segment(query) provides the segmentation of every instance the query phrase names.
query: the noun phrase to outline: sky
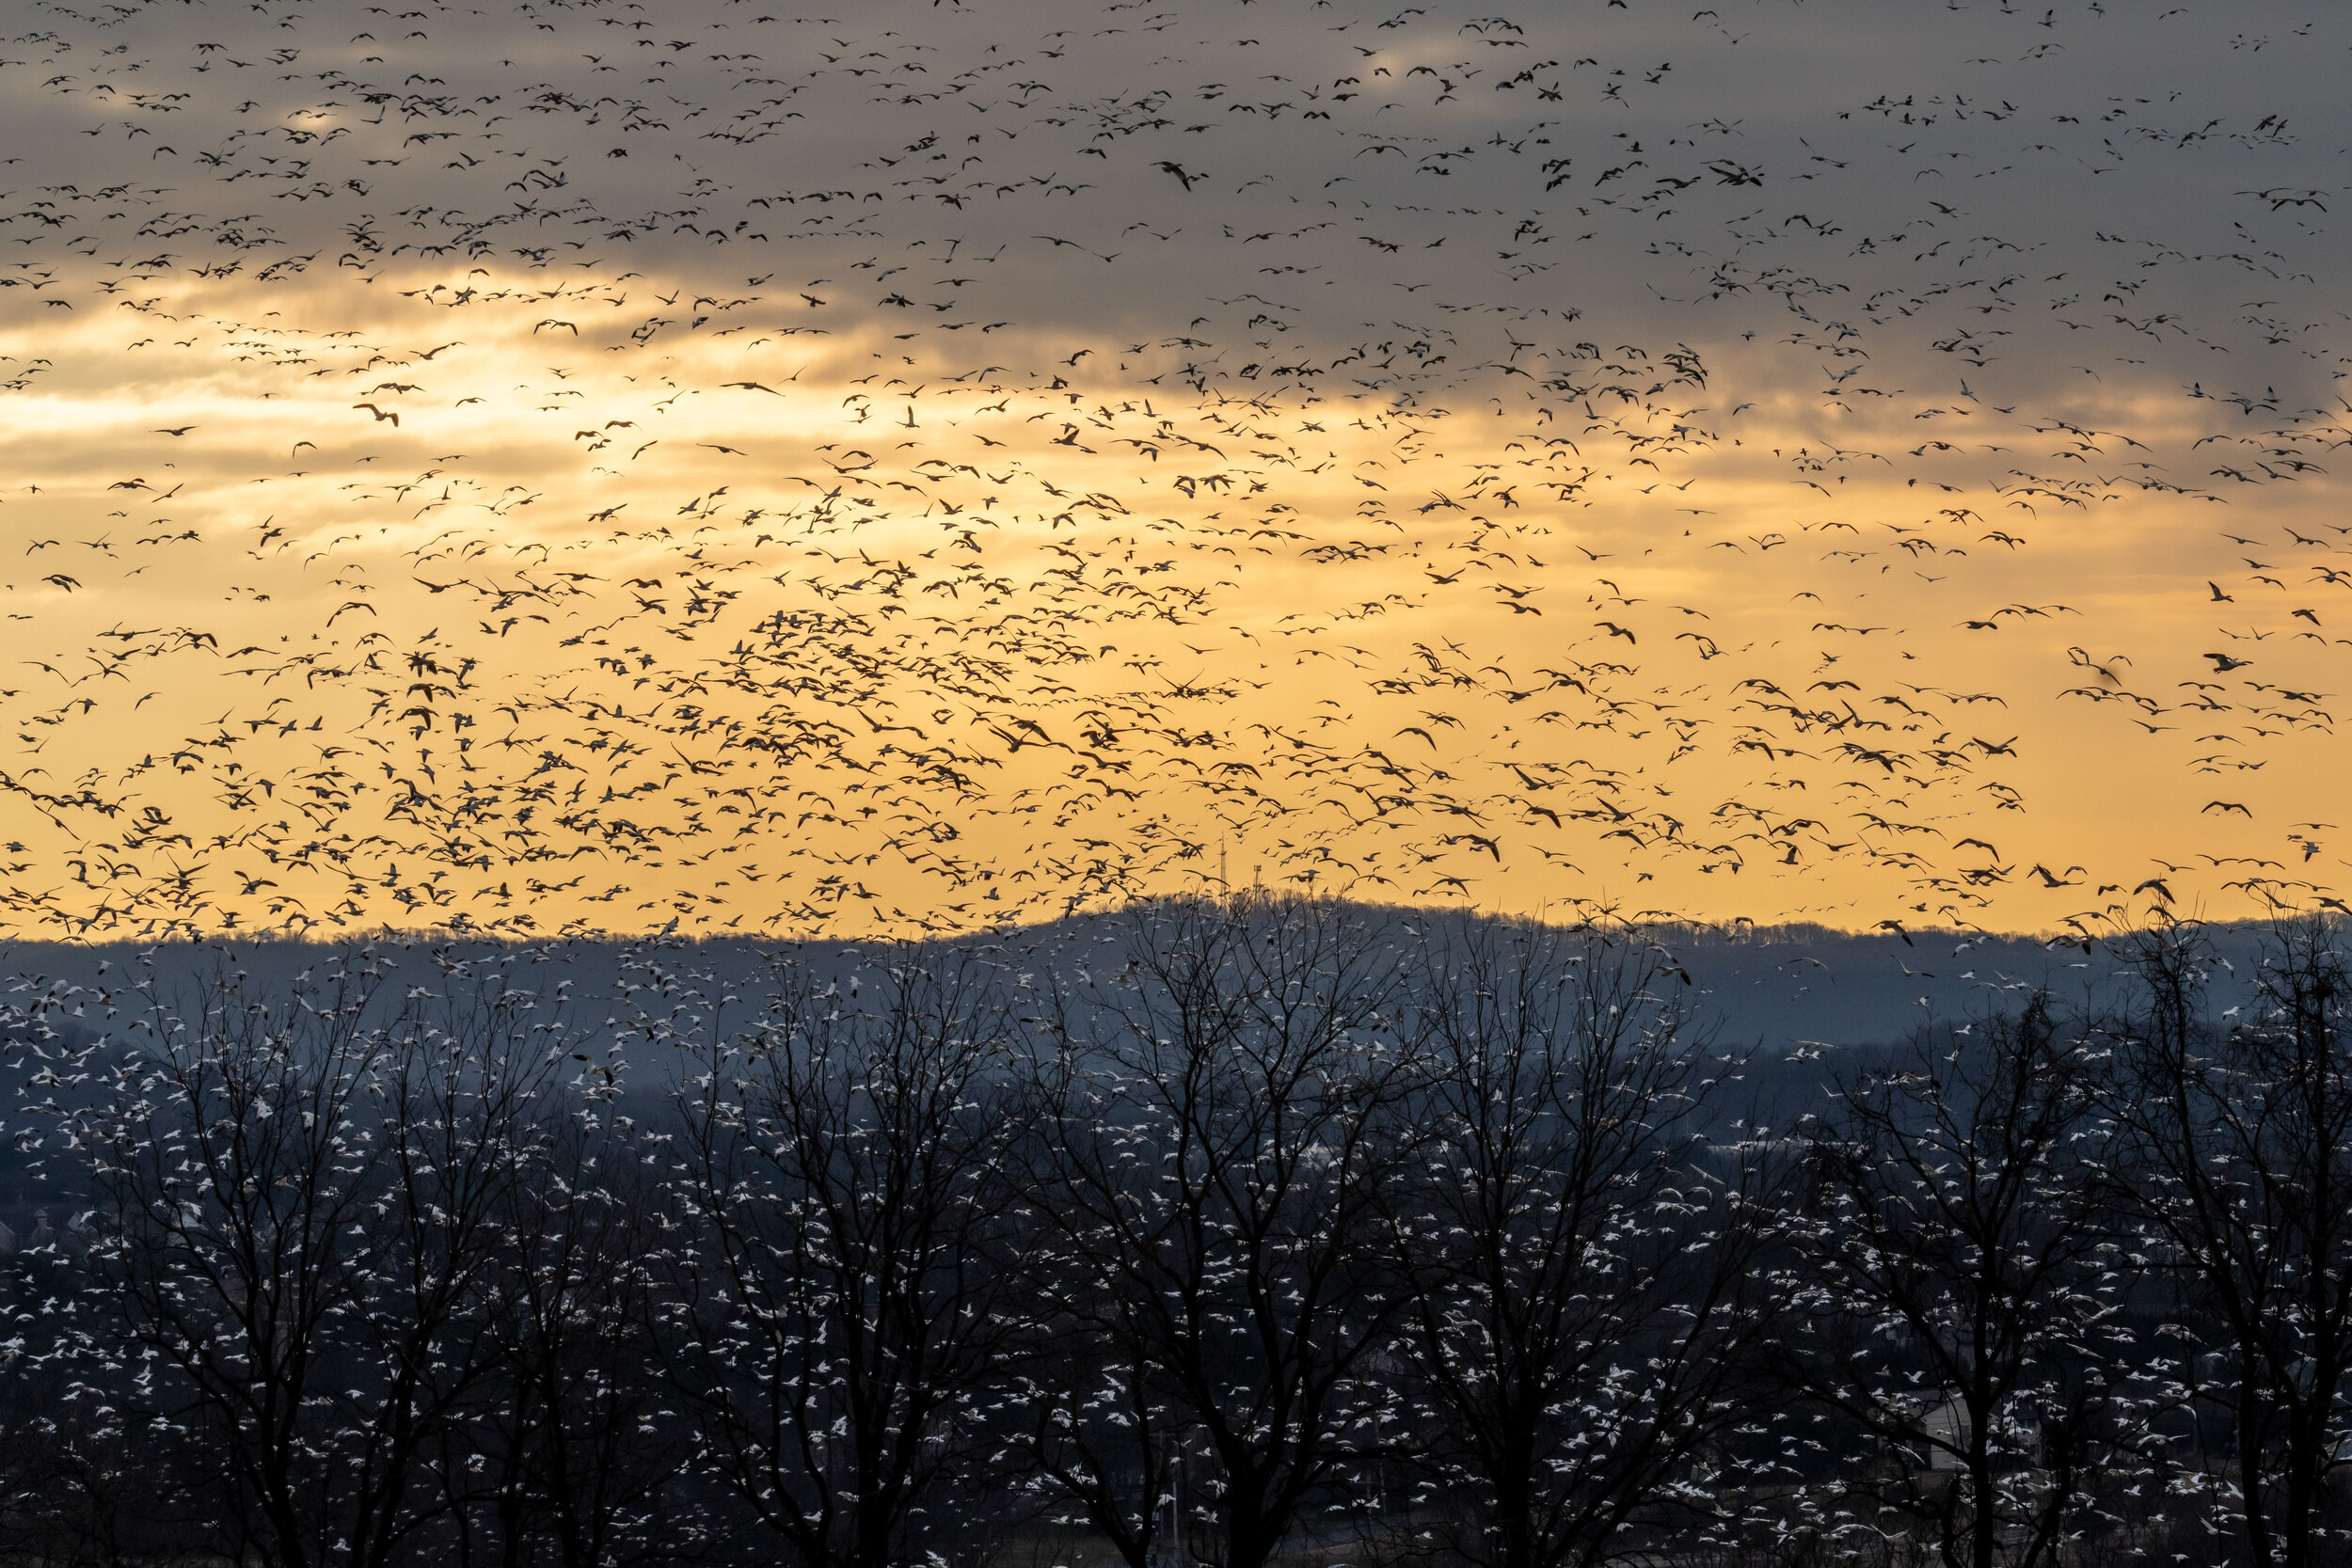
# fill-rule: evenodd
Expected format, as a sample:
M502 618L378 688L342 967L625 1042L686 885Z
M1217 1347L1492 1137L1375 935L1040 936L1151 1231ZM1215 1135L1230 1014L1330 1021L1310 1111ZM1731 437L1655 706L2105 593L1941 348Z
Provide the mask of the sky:
M1275 0L1196 4L397 4L13 7L0 48L0 699L18 743L0 768L0 922L26 938L405 929L937 933L1248 885L1522 913L2026 930L2331 906L2352 863L2336 717L2352 638L2343 213L2348 16L2319 5L1571 0L1519 9Z

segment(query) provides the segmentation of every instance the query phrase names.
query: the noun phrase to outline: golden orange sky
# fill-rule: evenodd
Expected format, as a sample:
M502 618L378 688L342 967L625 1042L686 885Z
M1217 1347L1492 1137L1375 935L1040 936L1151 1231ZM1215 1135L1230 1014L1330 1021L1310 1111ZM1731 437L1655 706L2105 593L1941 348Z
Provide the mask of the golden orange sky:
M2105 912L2251 913L2342 893L2335 724L2352 580L2339 487L2342 292L2319 145L2264 119L2274 100L2337 114L2300 7L2185 14L1911 19L1863 7L1509 18L1299 6L1145 23L1120 8L863 8L855 24L609 5L400 14L352 5L55 23L0 51L13 147L0 302L8 719L7 920L21 936L340 928L945 930L1252 880L1383 900L1513 910L2042 929Z

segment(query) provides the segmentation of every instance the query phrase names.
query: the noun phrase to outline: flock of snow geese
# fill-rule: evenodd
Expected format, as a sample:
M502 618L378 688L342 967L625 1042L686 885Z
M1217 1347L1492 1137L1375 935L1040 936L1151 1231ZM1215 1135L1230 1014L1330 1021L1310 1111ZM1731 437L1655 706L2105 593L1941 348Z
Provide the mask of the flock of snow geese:
M2352 529L2337 498L2347 420L2341 78L2352 17L2313 4L1880 4L1578 0L1515 11L1329 0L874 0L818 17L779 0L263 0L243 7L40 3L13 8L0 44L0 606L7 615L0 892L14 936L86 940L281 930L950 932L1163 895L1259 885L1393 902L1992 928L2340 905L2334 705L2352 644Z

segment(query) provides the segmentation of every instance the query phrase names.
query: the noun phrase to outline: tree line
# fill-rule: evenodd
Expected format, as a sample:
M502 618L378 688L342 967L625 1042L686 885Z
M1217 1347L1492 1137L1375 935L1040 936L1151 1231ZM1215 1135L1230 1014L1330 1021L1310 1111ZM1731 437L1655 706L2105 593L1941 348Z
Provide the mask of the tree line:
M67 1222L18 1241L0 1275L0 1552L25 1562L589 1568L640 1563L1315 1565L1901 1564L2019 1568L2133 1561L2297 1568L2346 1560L2352 1420L2352 1066L2345 960L2331 925L2280 925L2252 973L2228 973L2194 926L2117 934L2113 992L2062 1006L2045 992L1830 1067L1791 1104L1700 1013L1686 973L1638 932L1414 920L1312 900L1158 905L1038 950L996 941L866 950L846 965L784 950L743 976L656 940L632 950L615 996L575 1004L557 949L336 948L291 983L259 984L227 958L198 982L137 962L90 987L20 987L5 1019L18 1171Z

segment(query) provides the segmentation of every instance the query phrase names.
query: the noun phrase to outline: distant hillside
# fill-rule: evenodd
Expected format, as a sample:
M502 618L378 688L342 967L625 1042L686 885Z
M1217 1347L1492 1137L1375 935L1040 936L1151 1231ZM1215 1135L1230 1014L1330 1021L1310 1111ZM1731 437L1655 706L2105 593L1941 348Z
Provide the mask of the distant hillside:
M1674 956L1696 990L1700 1013L1726 1046L1750 1046L1767 1056L1893 1040L1934 1021L1954 1023L2010 1008L2031 989L2044 988L2065 1002L2113 991L2121 965L2107 944L1941 930L1853 935L1811 926L1716 927L1645 927L1634 933ZM163 945L23 942L0 948L0 968L19 1006L40 990L119 983L124 973L152 974L168 988L225 965L274 985L317 966L339 944L265 940ZM620 993L616 988L631 955L661 950L663 963L742 978L755 974L768 955L787 953L818 973L850 973L887 945L830 940L803 943L740 939L648 940L550 942L536 948L553 979L568 980L581 1021L595 1024ZM986 945L1041 965L1131 939L1132 910L957 938L953 945ZM373 947L426 976L436 952L458 958L487 955L501 945L460 939L384 938L340 946ZM2255 964L2265 927L2250 922L2203 927L2227 969L2216 1007L2232 1006L2235 994L2226 976ZM1419 911L1366 905L1361 917L1406 941L1481 919L1455 911Z
M2121 959L2107 945L1943 931L1857 935L1807 927L1715 928L1661 926L1622 935L1656 945L1687 976L1693 1021L1725 1052L1750 1058L1714 1108L1719 1128L1738 1117L1786 1128L1796 1115L1818 1108L1832 1079L1921 1028L1967 1029L1983 1017L2015 1009L2039 987L2063 1006L2125 996ZM446 991L447 966L509 957L509 984L569 999L564 1015L589 1038L642 1004L645 968L712 975L756 1006L762 969L778 958L848 991L850 975L903 950L879 942L774 942L744 939L550 942L542 945L386 939L333 944L275 940L164 945L21 943L0 950L0 973L14 1020L34 1010L70 1044L86 1042L108 1029L104 994L151 979L157 993L189 1001L210 976L241 972L266 992L361 950L394 964L401 983L384 990L389 1006L412 985ZM986 950L1015 974L1115 971L1149 906L933 943ZM77 1210L75 1195L52 1187L20 1151L0 1146L0 1225L28 1236L44 1212L58 1225ZM2264 927L2244 924L2204 928L2223 966L2211 1004L2217 1013L2245 998L2244 977L2259 961ZM1402 947L1459 933L1479 918L1457 911L1360 906L1360 918ZM624 1093L651 1106L670 1079L667 1063L635 1059ZM0 1128L21 1132L10 1089L0 1102Z

